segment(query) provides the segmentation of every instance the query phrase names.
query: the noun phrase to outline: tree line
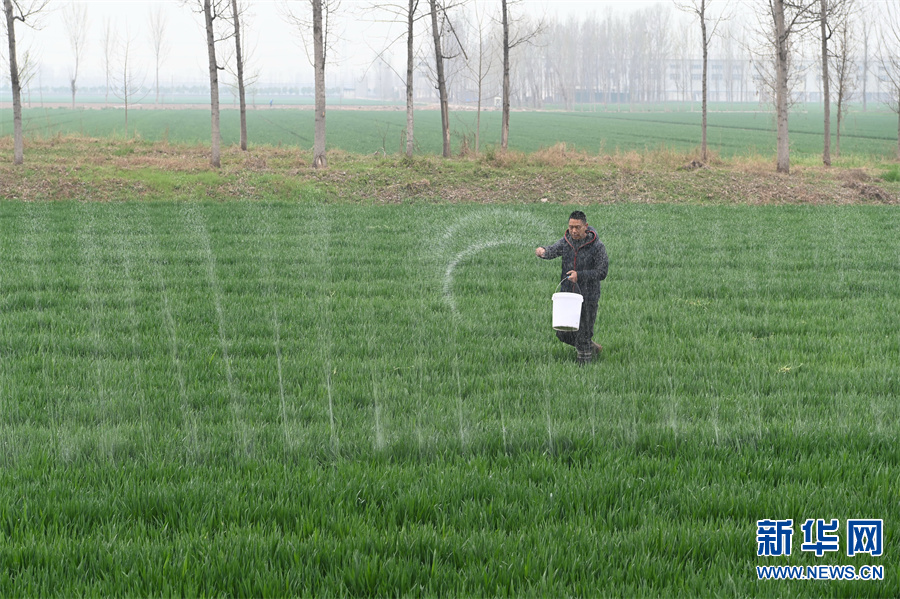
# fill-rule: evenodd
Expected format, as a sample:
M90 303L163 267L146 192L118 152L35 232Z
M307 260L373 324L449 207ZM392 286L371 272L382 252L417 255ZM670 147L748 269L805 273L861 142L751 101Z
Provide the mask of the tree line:
M869 76L877 66L878 79L888 91L888 105L900 115L900 7L871 0L752 0L753 15L738 14L738 2L726 0L678 0L622 15L609 10L565 19L528 16L518 0L371 0L360 16L341 6L340 0L282 0L282 14L306 45L314 74L315 119L313 167L326 168L326 75L341 18L365 18L393 22L402 33L376 58L385 64L394 45L404 45L405 68L393 69L406 98L406 155L415 153L414 100L435 93L440 107L444 157L450 157L450 104L474 104L477 110L475 148L479 149L481 108L488 102L501 108L501 152L508 149L511 105L541 107L549 100L571 110L576 103L655 102L699 97L701 104L701 160L707 161L706 129L711 57L716 92L745 99L752 89L761 101L770 101L776 114L777 170L790 172L788 116L804 68L815 68L824 108L823 164L831 165L831 109L836 108L837 143L833 153L839 153L841 124L851 100L860 98L865 106ZM248 0L181 0L181 6L202 17L208 61L211 126L211 165L220 166L219 102L220 72L229 70L239 99L242 149L247 150L246 88L259 78L259 68L248 67L246 37ZM2 0L8 44L7 58L13 98L14 162L23 163L21 100L22 79L29 76L29 58L17 60L16 26L30 26L51 6L51 0ZM127 59L135 38L105 23L100 37L107 89L124 101L127 130L128 106L149 94ZM62 11L72 58L69 86L74 107L87 33L87 7L73 2ZM159 102L159 72L168 50L165 17L157 10L147 19L153 50L156 98ZM900 122L898 118L898 156L900 160ZM120 60L111 59L115 48Z

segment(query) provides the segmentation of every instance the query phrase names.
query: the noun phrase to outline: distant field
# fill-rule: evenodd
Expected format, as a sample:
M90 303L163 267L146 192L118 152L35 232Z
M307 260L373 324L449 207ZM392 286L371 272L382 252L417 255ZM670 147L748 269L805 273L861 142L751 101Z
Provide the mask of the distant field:
M510 147L529 153L562 142L589 153L667 149L686 153L700 146L700 114L684 105L637 107L632 111L625 107L573 112L514 112L511 116ZM329 147L364 154L401 152L406 113L399 107L338 109L336 105L327 115ZM716 104L709 115L709 146L722 157L774 155L775 140L773 113L755 104L737 106ZM77 110L62 108L31 108L24 111L25 126L28 136L43 137L74 133L96 137L125 136L124 113L120 108ZM186 143L209 143L209 110L199 108L178 110L130 109L128 136L136 133L144 139ZM864 159L890 159L896 155L897 115L883 110L870 109L867 113L851 112L844 124L841 141L842 154ZM313 113L310 109L270 108L265 103L248 113L250 143L312 147ZM822 113L817 109L806 111L799 108L790 116L792 155L796 161L814 157L822 152ZM419 109L415 114L418 152L437 154L441 151L439 112ZM475 112L457 110L450 112L454 152L459 152L464 142L474 147ZM481 117L481 148L499 145L500 112L484 110ZM234 110L222 111L222 133L225 144L236 144L239 138L238 113ZM0 135L11 135L11 110L0 111Z
M596 332L605 349L596 362L582 369L550 329L550 298L560 265L535 259L533 247L557 240L570 208L552 204L494 207L471 205L367 206L238 202L0 202L0 596L645 596L896 597L900 591L897 573L900 361L900 218L893 207L689 207L624 204L589 209L612 258ZM847 556L841 551L818 557L800 548L805 518L884 518L884 557ZM757 581L756 565L886 565L885 581ZM795 522L792 556L757 558L757 519L791 519Z

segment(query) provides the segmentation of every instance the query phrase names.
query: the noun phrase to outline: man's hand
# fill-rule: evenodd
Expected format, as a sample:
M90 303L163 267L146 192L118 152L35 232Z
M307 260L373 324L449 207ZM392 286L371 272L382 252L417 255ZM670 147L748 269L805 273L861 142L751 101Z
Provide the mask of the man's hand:
M571 270L567 272L567 277L569 281L573 282L573 283L578 281L578 276L576 271L575 270Z
M541 247L539 247L535 249L536 256L543 258L545 254L545 248Z

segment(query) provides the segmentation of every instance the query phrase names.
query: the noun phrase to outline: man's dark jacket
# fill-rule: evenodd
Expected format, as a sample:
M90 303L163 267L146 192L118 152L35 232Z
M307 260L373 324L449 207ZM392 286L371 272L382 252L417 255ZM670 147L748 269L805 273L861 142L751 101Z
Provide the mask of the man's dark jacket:
M608 257L604 245L599 239L596 230L589 226L583 239L577 241L572 239L567 231L562 239L552 245L545 248L544 259L553 259L562 256L562 272L561 279L565 278L568 271L575 270L578 276L577 285L566 280L562 282L561 291L568 292L581 292L587 302L595 302L599 300L601 289L601 281L606 278L608 271Z

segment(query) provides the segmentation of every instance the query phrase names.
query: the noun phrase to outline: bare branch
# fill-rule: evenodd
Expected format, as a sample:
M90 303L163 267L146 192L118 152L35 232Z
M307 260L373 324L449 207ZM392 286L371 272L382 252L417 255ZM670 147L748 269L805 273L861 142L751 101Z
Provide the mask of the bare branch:
M51 0L11 0L11 5L13 12L13 18L35 29L41 29L43 24L38 17L51 5Z
M307 13L305 9L292 8L298 6L309 8L313 0L282 0L279 9L284 20L295 27L299 36L310 65L314 65L314 58L310 53L310 49L313 45L308 37L312 34L313 25L312 12ZM341 41L342 38L334 33L334 26L332 14L339 11L341 4L341 0L322 0L322 15L325 41L325 46L323 50L326 58L337 42Z
M534 25L525 31L517 31L515 36L509 42L509 48L513 49L521 45L531 44L533 41L542 36L548 31L549 25L544 15ZM509 25L513 28L517 28L522 20L510 19ZM520 2L509 2L508 4L513 6Z
M167 56L170 50L170 46L166 38L167 20L161 6L157 6L156 10L151 10L149 16L149 25L151 46L155 62L155 77L156 103L159 103L160 97L159 74L161 65Z
M885 103L895 112L900 113L900 9L892 3L885 3L882 8L881 31L878 50L878 61L882 67L883 81L890 84L891 89L891 98Z
M63 13L63 18L74 64L69 76L72 99L72 107L75 108L75 99L80 61L87 43L87 7L84 5L72 4L65 9Z
M786 1L783 3L786 11L790 11L791 18L789 23L786 27L786 33L789 35L793 33L799 33L819 23L819 15L817 10L814 10L819 3L819 0L810 0L805 2L796 2Z
M465 50L464 46L461 41L453 25L452 21L447 14L447 7L441 7L444 16L444 20L447 24L457 43L465 59L468 60L468 57ZM453 56L445 56L445 58L454 58L459 55L455 55Z

